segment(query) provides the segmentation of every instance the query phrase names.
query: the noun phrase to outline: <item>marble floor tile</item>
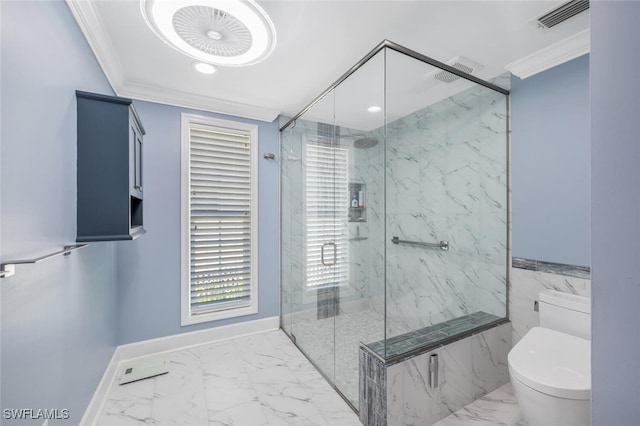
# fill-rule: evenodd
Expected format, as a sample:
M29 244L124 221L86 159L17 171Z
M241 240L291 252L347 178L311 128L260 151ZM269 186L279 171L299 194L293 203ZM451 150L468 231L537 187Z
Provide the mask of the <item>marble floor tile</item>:
M281 330L230 339L169 353L170 368L168 374L120 386L117 378L112 385L96 425L105 426L151 425L212 426L284 426L289 425L312 426L360 426L358 417L285 335Z

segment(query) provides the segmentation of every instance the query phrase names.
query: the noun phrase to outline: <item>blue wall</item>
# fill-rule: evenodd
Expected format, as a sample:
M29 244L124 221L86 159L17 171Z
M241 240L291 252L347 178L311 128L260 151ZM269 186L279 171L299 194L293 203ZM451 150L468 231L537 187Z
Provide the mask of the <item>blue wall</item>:
M16 276L0 280L1 301L0 408L69 408L72 418L64 424L78 424L117 345L157 337L279 315L279 186L277 162L262 159L262 152L278 152L278 123L266 123L137 101L136 106L146 130L144 163L145 195L144 217L147 234L133 242L95 243L66 257L59 257L40 264L18 267ZM27 258L41 255L75 241L76 225L76 89L108 94L113 92L64 1L0 2L2 25L1 89L2 99L0 259ZM180 325L180 112L199 114L259 124L259 314L186 327ZM42 420L19 422L25 425L42 425Z
M277 153L279 137L277 122L268 123L139 101L135 101L135 105L147 133L145 137L144 174L145 186L144 211L145 235L135 241L118 244L118 283L119 329L120 343L126 343L206 328L279 315L279 184L278 165L276 161L263 159L262 154L266 152ZM259 125L259 188L259 231L258 240L259 312L253 315L183 327L180 324L180 160L181 139L180 132L182 112L209 116Z
M585 266L590 266L590 222L589 213L590 199L589 56L585 55L526 79L513 78L511 95L512 131L511 145L512 149L512 240L513 256L530 259Z
M1 181L1 246L0 259L4 260L30 258L61 249L63 245L75 242L76 227L76 114L75 89L112 93L109 85L64 2L60 0L44 2L1 2ZM71 417L67 424L78 424L114 350L116 343L115 245L110 242L92 245L66 257L61 256L36 265L16 266L16 276L0 280L1 318L1 408L26 408L69 409ZM13 422L2 419L1 424L41 425L43 420Z
M638 72L640 64L640 2L622 2L594 1L591 5L591 73L592 204L591 208L592 236L592 424L596 426L615 425L637 425L640 421L640 405L638 401L638 385L640 381L640 340L638 332L640 328L640 229L640 143L638 135L640 131L640 80Z

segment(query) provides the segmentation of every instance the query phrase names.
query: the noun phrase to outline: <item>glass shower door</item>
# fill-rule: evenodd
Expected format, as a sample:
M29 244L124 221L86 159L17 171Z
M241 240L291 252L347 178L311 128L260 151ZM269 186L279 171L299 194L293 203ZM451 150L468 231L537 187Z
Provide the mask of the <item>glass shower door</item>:
M336 171L336 161L343 161L340 148L336 146L335 128L333 124L333 94L330 93L296 121L296 127L287 129L282 142L283 173L282 193L283 205L283 275L283 307L284 329L294 338L297 345L326 377L333 382L335 377L334 358L335 339L334 332L334 321L339 309L338 283L340 279L341 263L345 248L340 242L336 216L340 201L336 195L336 185L340 185L343 180Z
M343 231L338 234L346 246L341 259L345 264L344 273L340 275L339 288L340 313L335 319L335 386L354 407L359 407L359 349L361 344L384 344L384 155L385 139L384 118L385 114L384 83L384 52L379 52L335 88L335 123L339 132L338 145L348 159L342 162L337 155L335 164L336 170L346 177L346 183L336 181L336 192L340 193L339 198L347 202L336 214L336 226Z

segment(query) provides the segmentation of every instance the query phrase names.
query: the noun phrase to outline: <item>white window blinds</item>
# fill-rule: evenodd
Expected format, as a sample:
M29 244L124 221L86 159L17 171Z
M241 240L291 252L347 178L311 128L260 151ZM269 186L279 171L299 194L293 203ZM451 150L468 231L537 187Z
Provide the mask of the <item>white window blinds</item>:
M348 281L348 230L347 226L348 212L348 150L330 145L306 143L305 205L306 229L305 267L307 289L332 285L345 285ZM322 256L324 245L324 261L331 266L323 265ZM326 243L335 243L335 246Z
M251 132L238 131L192 122L189 127L189 309L191 316L250 306L255 298L255 263L254 252L256 234L254 217L257 213L253 200L254 165L252 160L254 148Z

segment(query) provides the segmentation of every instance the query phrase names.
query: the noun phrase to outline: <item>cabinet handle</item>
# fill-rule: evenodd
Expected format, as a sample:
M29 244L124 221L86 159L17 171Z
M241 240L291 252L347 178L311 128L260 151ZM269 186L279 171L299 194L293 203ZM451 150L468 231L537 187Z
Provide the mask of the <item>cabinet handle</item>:
M135 142L134 153L135 157L134 162L134 188L142 192L142 142L139 137L139 135L135 132Z

